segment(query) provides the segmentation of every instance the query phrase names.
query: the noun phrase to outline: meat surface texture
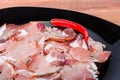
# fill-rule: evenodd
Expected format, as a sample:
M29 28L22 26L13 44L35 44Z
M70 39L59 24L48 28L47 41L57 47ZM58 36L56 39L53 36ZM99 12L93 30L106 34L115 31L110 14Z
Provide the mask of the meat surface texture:
M99 72L95 62L102 63L106 61L109 57L111 52L109 51L104 51L105 45L100 42L95 41L90 37L87 43L84 40L83 35L79 33L79 34L74 31L73 29L69 28L60 29L55 27L50 27L46 26L44 22L36 21L32 22L30 22L26 24L22 25L8 24L4 24L4 25L0 27L0 76L0 80L98 80L98 79Z

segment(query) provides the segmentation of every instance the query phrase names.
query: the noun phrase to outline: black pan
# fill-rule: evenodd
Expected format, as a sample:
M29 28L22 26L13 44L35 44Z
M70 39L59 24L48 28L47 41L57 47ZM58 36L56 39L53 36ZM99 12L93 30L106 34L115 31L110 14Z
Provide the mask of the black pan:
M120 47L120 26L116 25L112 23L96 17L90 15L77 12L65 10L55 9L47 8L29 7L14 7L16 8L11 8L1 9L0 12L0 25L6 23L23 24L28 22L31 21L48 21L52 19L53 18L62 18L70 20L81 24L88 29L90 36L96 40L101 42L107 45L106 51L107 50L111 50L112 52L111 56L108 61L101 66L100 67L99 69L101 74L99 75L99 79L102 80L120 80Z

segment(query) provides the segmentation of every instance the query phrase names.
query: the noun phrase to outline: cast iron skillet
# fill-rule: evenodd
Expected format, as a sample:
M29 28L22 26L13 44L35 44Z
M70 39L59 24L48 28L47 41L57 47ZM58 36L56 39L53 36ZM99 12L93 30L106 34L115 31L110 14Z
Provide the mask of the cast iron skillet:
M5 23L24 24L30 21L48 21L52 19L53 18L62 18L70 20L81 24L88 29L90 36L94 39L103 43L107 45L106 51L107 50L111 50L112 52L111 56L108 61L101 66L100 65L100 69L99 69L101 74L99 75L99 79L102 80L119 80L120 78L120 45L120 26L114 24L99 18L89 15L72 11L56 9L47 8L33 7L13 7L15 8L11 8L1 9L0 12L0 25L1 25Z

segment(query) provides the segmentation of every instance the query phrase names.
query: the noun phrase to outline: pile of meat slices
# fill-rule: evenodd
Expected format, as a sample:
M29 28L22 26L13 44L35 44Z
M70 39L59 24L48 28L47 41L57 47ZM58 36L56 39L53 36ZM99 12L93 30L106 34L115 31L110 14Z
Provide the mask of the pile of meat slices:
M46 26L43 22L30 22L28 23L23 25L5 24L0 28L0 74L0 80L98 80L98 78L97 77L99 73L96 66L95 62L101 63L106 61L110 55L111 51L103 51L103 48L105 48L105 45L99 42L95 41L91 38L90 37L86 45L86 43L83 38L82 34L79 34L75 33L73 29L69 28L62 29L54 28Z

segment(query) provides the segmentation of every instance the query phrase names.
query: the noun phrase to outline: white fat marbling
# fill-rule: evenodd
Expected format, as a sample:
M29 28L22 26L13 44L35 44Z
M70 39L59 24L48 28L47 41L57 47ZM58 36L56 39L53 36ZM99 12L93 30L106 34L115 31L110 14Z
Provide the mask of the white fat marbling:
M76 48L74 47L79 47L79 44L77 40L76 40L68 45L72 46L70 47Z
M64 32L60 33L64 36L70 36Z
M52 57L50 52L46 57L46 61L51 63L52 62L56 60L58 59L56 57Z
M43 46L45 42L45 37L43 37L39 40L38 44L41 46Z
M46 80L48 79L42 78L37 78L34 80ZM51 80L50 78L49 80Z
M0 47L6 44L7 43L0 43Z
M0 36L2 36L4 31L5 31L6 27L6 24L4 24L4 25L0 27Z
M98 80L98 77L97 79L98 75L96 74L97 72L97 67L95 63L91 62L90 61L90 65L87 66L87 70L91 73L96 80Z
M52 46L53 48L53 44L50 44L46 45L44 49L47 50L49 50Z
M0 65L4 64L4 62L8 60L15 61L17 60L15 59L14 59L11 57L4 56L0 56Z
M87 50L88 50L88 48L86 43L83 39L83 46L82 47Z
M30 34L25 30L22 29L17 31L22 32L17 36L24 36Z

